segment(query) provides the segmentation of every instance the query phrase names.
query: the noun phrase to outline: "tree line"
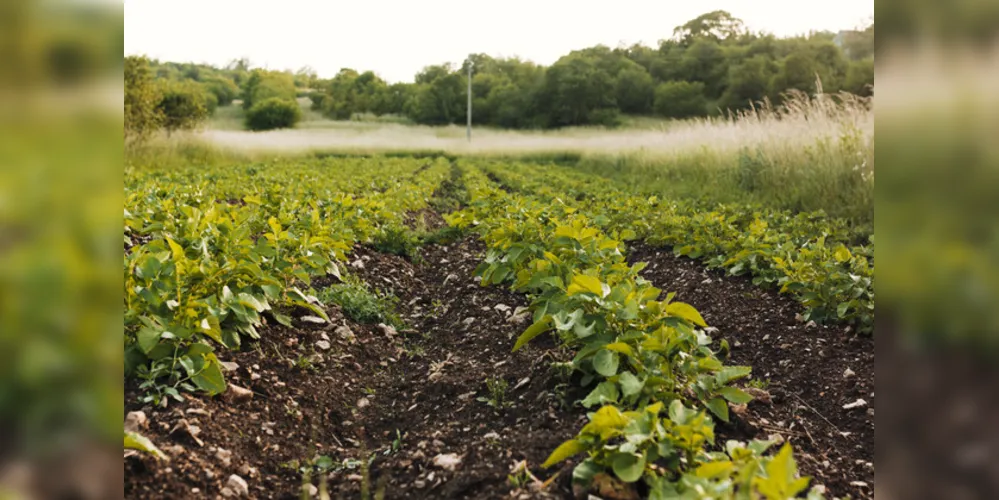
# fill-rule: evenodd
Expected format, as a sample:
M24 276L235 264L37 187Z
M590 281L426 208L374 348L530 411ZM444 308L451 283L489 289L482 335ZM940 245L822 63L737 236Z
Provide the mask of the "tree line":
M657 48L638 44L615 48L597 46L571 52L547 67L517 58L498 58L476 53L460 64L446 63L424 67L411 82L390 84L371 71L360 72L345 67L330 79L320 79L308 66L296 72L253 69L245 59L236 60L225 67L140 60L135 65L145 64L160 98L152 113L168 131L191 126L221 107L241 97L248 128L256 130L293 126L301 116L295 98L308 95L313 109L332 119L345 120L360 114L403 116L418 124L437 125L461 123L465 117L467 74L471 63L474 119L476 124L508 128L552 128L583 125L615 126L623 115L643 115L677 119L708 116L747 109L765 100L779 105L784 94L793 89L809 93L847 92L868 97L874 90L874 26L836 33L822 32L783 38L747 30L743 22L723 10L706 13L674 29L672 37L660 41Z
M506 128L552 128L577 125L617 125L622 114L684 118L715 115L751 107L765 99L778 104L787 90L833 93L843 91L866 96L874 91L874 27L837 33L821 32L803 36L783 38L747 31L742 21L723 11L709 12L675 29L671 38L661 41L656 48L637 44L613 49L603 45L574 51L547 67L514 58L497 58L475 53L460 65L444 64L425 67L411 83L388 84L373 73L342 69L333 79L316 81L320 88L310 95L313 108L335 119L346 119L357 113L404 115L416 123L435 125L464 121L467 69L471 62L474 122Z

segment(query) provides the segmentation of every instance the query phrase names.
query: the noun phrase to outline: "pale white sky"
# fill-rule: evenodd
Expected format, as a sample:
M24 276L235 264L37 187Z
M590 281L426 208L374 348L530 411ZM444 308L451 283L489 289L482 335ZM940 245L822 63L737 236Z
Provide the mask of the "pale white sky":
M283 70L311 66L323 77L331 77L342 67L374 71L390 82L409 81L423 66L447 62L460 63L468 53L485 53L495 56L517 56L546 65L573 50L600 44L616 47L620 42L656 46L659 39L671 37L673 28L708 11L723 9L744 20L750 29L782 35L803 34L815 29L835 31L859 26L873 17L874 0L613 0L508 0L487 2L464 0L277 0L125 0L125 55L142 54L163 60L223 65L234 58L247 57L253 65Z

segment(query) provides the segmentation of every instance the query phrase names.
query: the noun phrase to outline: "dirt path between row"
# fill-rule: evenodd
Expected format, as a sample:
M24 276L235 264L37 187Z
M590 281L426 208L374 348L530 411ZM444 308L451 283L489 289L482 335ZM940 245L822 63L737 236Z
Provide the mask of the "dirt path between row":
M324 476L332 498L456 498L571 498L570 476L577 459L545 472L538 469L549 453L586 423L583 409L570 403L582 396L552 364L570 359L572 354L558 349L550 336L542 336L514 355L509 348L529 322L525 297L498 286L482 287L473 275L485 249L473 236L457 242L424 246L416 263L364 247L355 248L349 268L371 286L399 297L398 311L409 327L401 330L355 323L331 306L329 324L312 323L305 311L296 311L294 328L271 325L261 331L262 340L237 353L224 352L230 383L251 390L252 397L231 393L215 398L189 396L162 409L136 403L140 393L133 384L126 391L126 411L142 411L149 421L137 427L171 457L167 463L140 454L125 458L125 496L129 498L219 498L245 485L244 498L299 499L306 470L313 494ZM873 340L854 336L843 329L805 326L794 318L800 307L790 299L751 285L747 280L724 277L668 252L638 244L631 249L629 260L650 262L643 274L655 284L696 307L733 349L729 363L752 365L755 377L767 381L772 403L752 402L735 426L719 425L719 440L775 437L792 440L802 473L812 475L835 496L870 497L873 490ZM541 480L559 474L542 492L530 479L515 485L507 476L523 460ZM330 277L312 283L318 289L333 283ZM842 408L863 398L867 406Z
M125 458L125 496L131 498L215 498L239 488L232 475L246 482L245 498L299 499L305 470L311 471L310 483L318 487L320 475L326 476L331 498L362 498L362 492L394 498L564 498L570 495L571 462L542 474L538 467L556 447L584 423L584 411L567 404L567 387L551 365L571 356L556 349L552 340L540 339L513 355L509 348L529 322L524 297L495 286L481 287L473 275L485 249L472 236L454 244L424 246L419 264L363 247L354 250L351 269L372 287L390 292L400 299L398 311L409 326L401 331L349 321L334 306L328 311L333 323L316 324L300 319L306 312L297 313L294 328L270 326L262 331L262 340L241 353L224 353L230 366L229 383L252 390L250 398L186 396L183 403L171 402L167 409L136 404L140 393L134 385L126 390L126 411L142 411L149 421L138 428L171 456L167 463L140 454ZM530 480L516 488L507 478L517 463L524 461L541 479L560 474L542 493ZM491 398L498 408L479 399L490 399L489 381L507 387ZM333 280L323 278L314 283L317 289ZM368 472L359 463L371 459Z
M770 403L759 400L750 403L746 412L735 426L721 429L721 442L728 438L766 438L777 435L793 443L801 474L813 476L815 483L824 484L832 496L873 499L874 483L874 340L869 337L859 337L842 326L805 325L795 318L803 308L791 298L753 285L747 278L733 277L709 270L694 260L676 256L669 250L636 243L630 247L628 262L648 262L642 275L660 289L677 293L676 299L695 306L710 326L719 330L712 335L717 339L728 339L732 355L727 363L752 366L754 378L765 381Z

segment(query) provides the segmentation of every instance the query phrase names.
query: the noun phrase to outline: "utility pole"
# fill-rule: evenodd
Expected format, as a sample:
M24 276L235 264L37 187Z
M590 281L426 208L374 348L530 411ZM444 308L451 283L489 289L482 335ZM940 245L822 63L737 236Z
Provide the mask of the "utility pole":
M467 96L467 124L466 135L469 143L471 140L472 114L472 73L473 61L468 58Z

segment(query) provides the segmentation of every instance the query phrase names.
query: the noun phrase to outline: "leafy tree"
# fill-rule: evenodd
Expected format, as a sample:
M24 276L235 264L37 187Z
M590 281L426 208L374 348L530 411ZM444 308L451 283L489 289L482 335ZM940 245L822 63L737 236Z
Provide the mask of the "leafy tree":
M614 114L596 113L600 110L616 110L614 81L611 75L599 68L594 60L578 53L559 59L549 68L542 96L547 105L549 126L556 127L579 125L598 124L597 119L605 121Z
M616 101L620 110L626 113L640 114L650 111L654 96L654 81L647 71L639 65L629 61L630 65L618 73L616 79Z
M255 104L246 114L245 121L246 127L251 130L258 131L285 128L292 128L301 118L301 109L295 101L281 98L269 98Z
M797 52L784 59L779 70L773 81L772 87L775 92L782 92L789 89L796 89L811 93L815 92L816 88L816 80L819 76L819 69L816 61L803 52Z
M149 62L145 57L128 56L124 61L124 138L126 142L141 142L147 139L159 126L162 118L157 108L159 96L150 71Z
M214 76L204 81L204 84L208 91L214 95L219 106L229 106L240 94L240 89L233 80L222 76Z
M706 111L707 101L704 95L705 87L701 82L671 81L660 84L656 89L654 107L657 114L670 118L685 118L704 115Z
M874 64L874 58L867 59L850 63L842 90L858 95L865 96L869 96L873 94L873 86L875 77Z
M717 42L734 39L747 33L746 29L742 20L736 18L726 11L718 10L701 15L674 30L674 38L686 45L698 39L707 39Z
M721 45L716 41L709 39L699 39L684 51L680 63L680 69L684 80L700 82L704 84L706 95L711 98L716 98L720 96L726 84L725 80L728 73L728 66L729 62Z
M243 107L248 110L257 103L272 98L279 98L294 101L297 96L297 90L292 76L288 73L256 69L252 71L243 86Z
M375 104L374 112L379 115L390 114L396 114L401 115L405 114L405 108L407 103L412 98L414 85L410 83L396 83L386 87L379 97Z
M465 116L466 96L465 80L459 73L444 73L434 70L435 79L426 82L426 76L417 79L425 82L417 85L412 98L407 105L407 115L417 123L438 125L455 123Z
M751 102L759 101L770 95L770 84L778 70L778 65L766 55L759 54L729 67L728 86L719 103L719 107L736 109L749 107Z
M294 73L293 79L295 86L299 88L313 88L318 79L318 76L315 70L310 66L304 66Z
M194 129L210 115L208 101L204 88L196 83L189 81L183 82L165 82L161 84L160 99L156 107L162 118L162 125L169 135L178 130L187 130Z

